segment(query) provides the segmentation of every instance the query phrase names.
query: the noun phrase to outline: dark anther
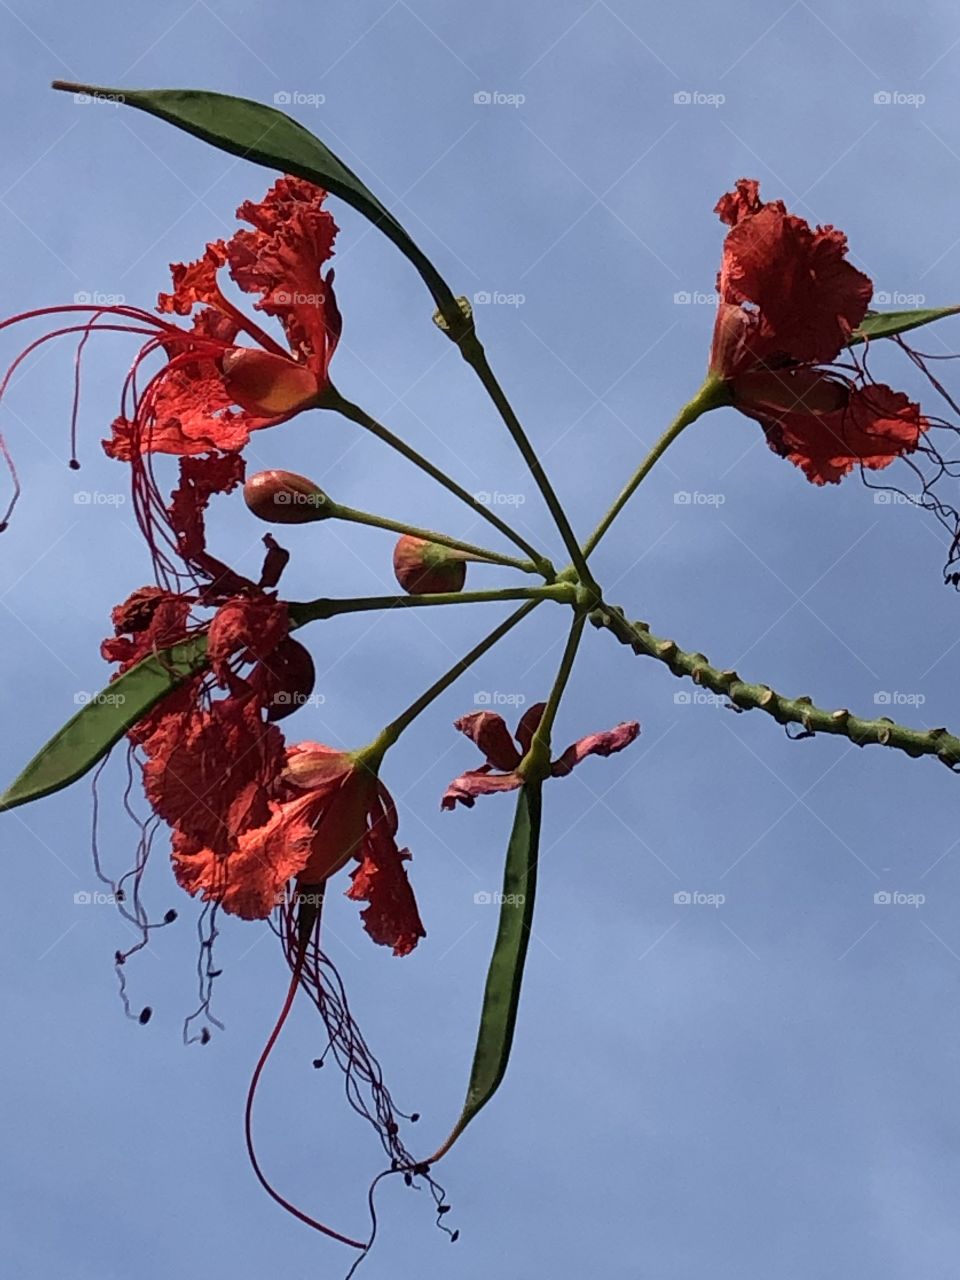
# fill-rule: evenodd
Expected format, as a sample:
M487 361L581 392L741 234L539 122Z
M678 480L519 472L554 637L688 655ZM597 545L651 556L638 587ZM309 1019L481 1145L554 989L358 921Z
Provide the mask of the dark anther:
M211 1035L208 1028L202 1027L200 1034L199 1041L201 1045L205 1045L211 1040Z
M451 1206L447 1204L441 1204L437 1206L437 1211L438 1215L443 1215L449 1212L451 1208Z
M69 469L76 471L80 469L80 461L74 458L69 461Z
M409 1118L411 1123L415 1123L419 1121L420 1117L420 1114L415 1112L411 1114Z
M152 1016L152 1008L146 1005L140 1012L138 1020L141 1025L146 1025L150 1020Z
M429 1172L430 1167L428 1162L422 1162L414 1166L412 1172L418 1176L426 1176Z
M210 979L214 979L222 975L223 970L217 969L217 970L209 970L206 976Z
M395 1135L398 1131L398 1125L393 1121L388 1121L386 1125L386 1130L389 1135Z
M324 1060L321 1058L315 1058L312 1063L312 1066L316 1069L321 1069L324 1065Z
M459 1236L459 1230L455 1230L451 1235L450 1239L450 1243L454 1243L458 1240Z
M165 924L173 923L177 918L177 912L173 909L169 909L165 914L163 918Z
M119 966L125 964L125 956L119 950L115 952L115 964Z
M404 1175L404 1181L406 1186L410 1187L412 1184L412 1176L410 1172L406 1172Z
M115 895L116 902L121 903L125 901L126 897L125 891L121 888L117 888Z

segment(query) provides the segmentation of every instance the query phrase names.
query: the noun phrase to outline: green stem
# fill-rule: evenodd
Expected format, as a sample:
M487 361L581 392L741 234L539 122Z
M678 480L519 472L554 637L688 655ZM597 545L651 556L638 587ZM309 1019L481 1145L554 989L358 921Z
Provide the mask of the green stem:
M322 598L304 602L289 602L288 609L295 628L312 621L325 620L341 614L393 609L526 600L539 601L550 600L563 604L575 604L577 588L567 583L558 583L539 587L502 588L485 591L436 593L421 595L399 595L332 599Z
M537 566L539 572L549 579L553 576L553 568L550 562L508 524L440 469L358 406L340 395L334 388L330 386L320 407L334 410L362 427L401 454L452 493L524 551Z
M549 775L551 759L551 734L556 715L572 669L582 636L587 614L578 611L571 627L555 680L542 717L532 737L530 747L519 767L519 771L525 779L543 778Z
M432 685L403 712L386 727L374 742L363 753L366 762L376 770L386 750L398 740L402 733L433 701L451 685L472 665L540 604L540 600L531 600L512 614L472 649Z
M592 585L593 581L584 556L563 508L543 467L518 418L488 363L484 349L472 328L457 344L462 356L475 372L491 398L520 452L557 526L580 580L586 585Z
M859 747L873 744L887 746L913 757L932 755L955 771L960 771L960 739L943 728L916 729L901 725L884 716L868 719L855 716L847 708L827 709L816 706L808 696L787 698L765 685L742 681L735 670L715 668L702 653L682 651L674 641L653 635L645 622L629 622L617 607L603 605L591 614L591 622L596 626L610 630L615 637L638 654L651 657L666 665L675 676L691 678L695 684L729 700L734 708L741 711L761 709L783 725L796 724L807 734L822 733L843 736Z
M465 558L481 562L488 562L518 569L523 572L535 574L539 572L537 565L530 560L522 560L457 539L445 534L409 525L374 514L361 511L337 504L332 504L331 517L420 539L461 552Z
M709 375L695 397L688 402L652 448L584 545L583 554L589 556L647 475L659 459L686 428L706 412L729 402L728 395L724 382L713 375Z

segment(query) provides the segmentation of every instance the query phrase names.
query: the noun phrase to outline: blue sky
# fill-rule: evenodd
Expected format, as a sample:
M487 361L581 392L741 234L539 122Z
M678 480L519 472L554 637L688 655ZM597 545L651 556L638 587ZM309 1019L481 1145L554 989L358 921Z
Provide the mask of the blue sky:
M186 2L167 6L13 1L0 6L6 129L0 177L4 313L102 292L148 307L176 262L231 229L235 206L264 192L271 176L136 114L48 92L54 76L133 86L203 86L269 101L278 93L371 184L461 293L499 297L477 310L488 353L583 533L703 375L722 232L711 207L744 174L811 221L840 225L879 291L941 303L960 299L958 66L960 18L949 4L926 5L922 24L899 5L536 3L357 0L349 4ZM390 1185L380 1198L382 1236L365 1276L604 1273L617 1279L866 1274L877 1280L953 1275L957 1249L960 932L956 778L940 766L830 739L792 743L770 719L674 699L692 688L591 630L558 722L559 745L628 717L643 722L638 744L548 787L538 916L512 1063L502 1089L442 1168L460 1240L451 1252L421 1197ZM146 1029L122 1017L110 960L128 935L111 907L73 901L92 889L87 782L4 819L0 999L7 1043L1 1099L6 1270L24 1280L170 1276L339 1275L350 1259L281 1213L258 1189L242 1151L242 1105L249 1073L282 999L286 970L267 927L225 921L216 1009L227 1026L205 1049L182 1047L179 1022L193 1008L194 914L157 850L146 893L153 909L181 914L128 973L133 1001L156 1010ZM958 599L941 585L942 535L931 519L903 504L878 504L856 479L819 491L766 449L756 425L726 409L694 425L655 472L595 559L609 596L661 633L785 692L873 714L886 693L907 722L958 726ZM387 762L428 939L403 962L369 943L349 902L333 901L327 940L399 1104L420 1111L424 1151L444 1136L462 1101L495 913L473 895L497 888L512 804L494 797L471 812L439 813L442 786L476 758L450 724L481 695L532 702L549 688L567 623L545 606L413 728ZM8 779L107 674L97 652L113 605L149 578L119 469L99 451L131 353L102 338L84 367L81 472L66 469L72 352L52 348L19 378L1 412L26 493L3 543L0 599L6 670L0 772ZM508 493L525 533L561 551L496 415L430 320L431 302L404 259L341 206L336 279L346 327L333 369L338 386L477 491ZM336 1074L309 1067L323 1041L307 1007L297 1009L265 1077L256 1119L262 1160L284 1192L344 1230L364 1231L364 1189L379 1166L373 1137L347 1108ZM330 622L309 631L323 702L288 721L288 738L364 743L500 616L464 608ZM255 438L249 463L304 471L341 501L477 539L483 531L466 511L348 423L317 414ZM389 535L326 525L287 531L289 596L378 593L391 588ZM238 499L220 501L211 519L213 544L242 569L255 567L260 532ZM113 867L127 866L134 832L120 810L121 760L104 779L103 849ZM896 387L922 393L903 361L880 365ZM956 350L959 321L950 321L926 345ZM922 906L874 904L876 892L923 895ZM723 896L721 906L675 903L682 892ZM3 333L3 356L12 360L22 339Z

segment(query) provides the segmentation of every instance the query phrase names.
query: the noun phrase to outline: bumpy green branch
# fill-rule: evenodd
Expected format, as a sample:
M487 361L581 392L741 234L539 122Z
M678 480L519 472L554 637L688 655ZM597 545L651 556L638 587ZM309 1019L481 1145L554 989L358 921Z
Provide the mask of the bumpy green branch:
M859 747L876 744L895 748L912 757L931 755L955 771L960 771L960 739L943 728L915 729L898 724L886 717L863 719L844 709L828 710L816 706L809 697L786 698L767 686L743 681L735 671L718 669L701 653L682 651L674 641L653 635L645 622L629 622L619 608L604 604L590 614L593 625L607 629L636 653L654 658L663 663L678 677L689 677L698 685L728 698L733 708L740 711L761 709L783 725L798 724L806 734L826 733L845 737Z

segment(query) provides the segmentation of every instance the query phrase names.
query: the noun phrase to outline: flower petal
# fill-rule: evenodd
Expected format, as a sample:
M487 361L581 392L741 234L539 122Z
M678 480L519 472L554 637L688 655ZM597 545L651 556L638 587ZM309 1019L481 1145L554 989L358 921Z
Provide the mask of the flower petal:
M337 227L331 214L322 207L328 193L306 180L289 176L280 178L260 203L246 201L237 211L237 216L253 225L254 231L239 230L226 245L231 275L241 289L263 295L255 308L280 319L295 358L303 361L324 381L342 328L332 286L333 275L322 276L321 267L332 256Z
M809 480L816 484L837 483L858 464L870 470L882 470L895 459L916 449L929 424L922 416L919 405L910 401L906 395L881 384L874 384L851 391L846 407L829 413L783 412L766 415L748 410L763 426L770 448L802 469Z
M365 929L375 942L392 947L395 956L408 955L415 947L419 939L426 936L403 862L410 860L409 850L399 850L385 822L377 820L367 834L363 846L360 866L352 873L352 884L345 894L349 899L367 901L370 905L360 913Z
M522 785L523 780L517 772L501 773L494 773L488 764L476 770L468 771L456 778L450 783L441 800L441 809L446 810L454 810L458 801L468 808L473 807L476 796L516 790Z
M530 747L533 736L541 720L547 703L540 702L534 704L525 711L518 724L515 734L516 740L520 745L522 753L526 754Z
M217 271L227 261L226 244L222 239L208 244L202 257L188 264L171 264L170 268L173 282L173 292L169 294L160 293L156 309L162 313L174 313L187 316L194 306L200 304L216 304L222 296L216 280Z
M214 675L221 687L227 687L231 661L235 659L242 664L266 661L288 634L290 627L289 611L284 603L271 596L236 596L225 602L218 610L210 624L208 635L208 654Z
M238 453L230 453L219 456L205 457L182 457L179 466L180 476L178 485L171 495L169 514L170 525L177 537L179 553L187 560L194 559L206 550L205 525L204 515L210 499L215 494L232 492L244 479L245 462Z
M605 757L630 745L640 734L640 726L638 722L623 722L612 729L586 736L566 749L563 753L551 766L552 776L565 776L586 757L593 754Z
M479 711L463 716L454 722L454 727L471 739L482 751L489 765L501 770L510 771L519 765L521 756L513 742L505 721L499 714L487 711Z
M874 289L869 278L846 261L847 243L845 234L830 226L811 228L805 220L787 213L782 202L761 203L755 189L742 179L737 192L723 198L717 208L724 220L733 223L724 243L719 285L722 302L736 305L747 303L758 308L757 332L750 344L763 360L778 354L805 363L833 361L866 313Z

